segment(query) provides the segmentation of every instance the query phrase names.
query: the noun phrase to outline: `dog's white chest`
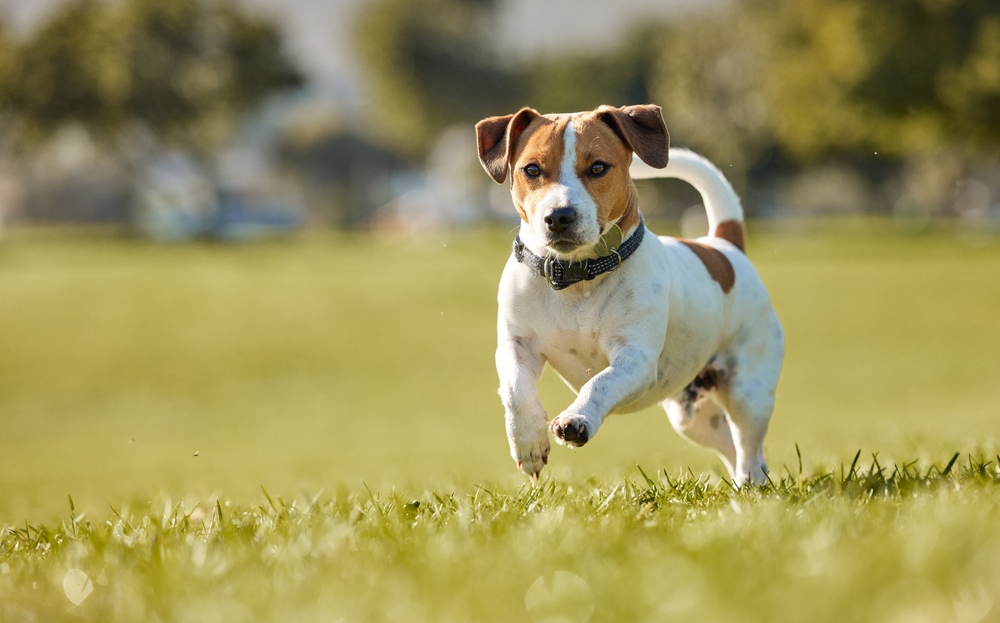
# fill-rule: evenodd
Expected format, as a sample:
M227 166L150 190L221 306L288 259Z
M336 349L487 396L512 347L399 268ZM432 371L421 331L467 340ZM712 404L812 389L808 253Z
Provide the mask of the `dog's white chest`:
M609 365L609 358L601 339L600 327L587 321L590 314L582 313L581 318L584 322L572 326L566 325L545 327L538 333L542 354L558 374L573 388L578 391L591 378Z
M647 344L658 353L663 347L666 321L668 284L667 271L654 269L660 259L654 237L630 259L629 270L606 275L598 282L583 282L556 293L522 266L512 262L506 270L501 288L501 323L513 323L526 335L534 337L537 351L572 388L577 391L609 366L615 350L626 342ZM626 278L626 273L637 269L644 279Z

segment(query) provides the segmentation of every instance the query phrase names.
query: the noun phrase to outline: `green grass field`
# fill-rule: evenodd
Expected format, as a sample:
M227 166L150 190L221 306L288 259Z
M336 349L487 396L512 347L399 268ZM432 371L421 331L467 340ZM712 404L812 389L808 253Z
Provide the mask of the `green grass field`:
M0 555L0 621L543 621L584 621L620 621L1000 621L1000 503L997 468L1000 424L1000 245L965 247L946 228L920 237L898 236L886 221L852 220L783 226L752 224L749 252L768 285L787 332L788 352L766 450L776 483L762 491L729 492L716 458L677 439L661 411L613 418L583 450L554 449L540 488L527 487L508 456L493 364L496 284L512 234L491 228L413 243L359 235L308 233L293 240L241 246L206 244L160 246L79 230L11 230L0 241ZM543 379L543 402L552 414L569 402L570 392L548 371ZM552 583L570 586L573 599L542 603ZM802 449L805 478L800 478L795 443Z

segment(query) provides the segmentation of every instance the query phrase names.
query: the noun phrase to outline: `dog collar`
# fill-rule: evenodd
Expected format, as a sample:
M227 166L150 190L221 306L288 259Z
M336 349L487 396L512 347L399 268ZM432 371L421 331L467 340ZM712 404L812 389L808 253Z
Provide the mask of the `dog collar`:
M616 270L620 265L634 253L641 243L644 233L644 222L640 219L639 225L634 233L617 247L612 246L605 233L601 240L610 250L609 254L576 262L556 259L552 257L540 257L531 252L517 236L513 244L513 253L516 260L532 269L536 273L544 277L554 290L560 290L582 281L589 281L602 274Z

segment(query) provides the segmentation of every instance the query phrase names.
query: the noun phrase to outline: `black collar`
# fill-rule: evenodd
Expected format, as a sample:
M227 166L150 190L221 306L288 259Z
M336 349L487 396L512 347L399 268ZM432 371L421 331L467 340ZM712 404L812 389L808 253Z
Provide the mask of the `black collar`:
M560 290L579 282L593 279L599 275L616 270L620 265L634 253L641 243L645 229L642 219L635 232L616 249L611 249L611 254L601 257L574 262L567 260L560 260L550 257L542 258L528 250L518 236L513 244L513 253L517 261L529 267L536 273L544 277L554 290Z

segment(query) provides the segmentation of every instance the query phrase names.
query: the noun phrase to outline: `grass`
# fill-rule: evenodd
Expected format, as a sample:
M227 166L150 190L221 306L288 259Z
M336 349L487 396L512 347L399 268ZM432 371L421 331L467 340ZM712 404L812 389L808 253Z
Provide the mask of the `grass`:
M102 513L100 519L71 513L61 523L8 529L0 541L0 616L3 620L182 621L553 621L958 621L998 620L993 601L1000 597L1000 534L994 522L1000 501L1000 470L995 463L955 458L943 466L881 466L877 460L810 477L787 474L763 487L738 491L691 475L639 472L611 486L593 481L569 484L548 478L541 486L501 490L480 487L464 492L400 491L297 498L288 502L263 490L256 504L240 505L223 500L173 502L163 497Z
M898 236L885 221L826 221L792 231L753 223L749 251L769 287L788 335L788 352L766 450L776 483L759 490L731 492L714 457L679 440L660 411L617 417L582 451L555 448L540 488L527 488L508 456L492 361L496 279L509 251L509 231L488 229L418 242L324 233L252 246L156 245L80 230L9 230L0 250L0 621L105 620L532 621L524 596L566 582L578 598L558 612L571 618L593 598L593 621L721 620L998 621L1000 589L997 465L1000 405L1000 245L970 248L945 229L919 237ZM83 571L93 590L80 606L70 602L63 585L71 568ZM548 372L540 389L550 414L569 402L569 391ZM71 595L87 585L71 572Z

